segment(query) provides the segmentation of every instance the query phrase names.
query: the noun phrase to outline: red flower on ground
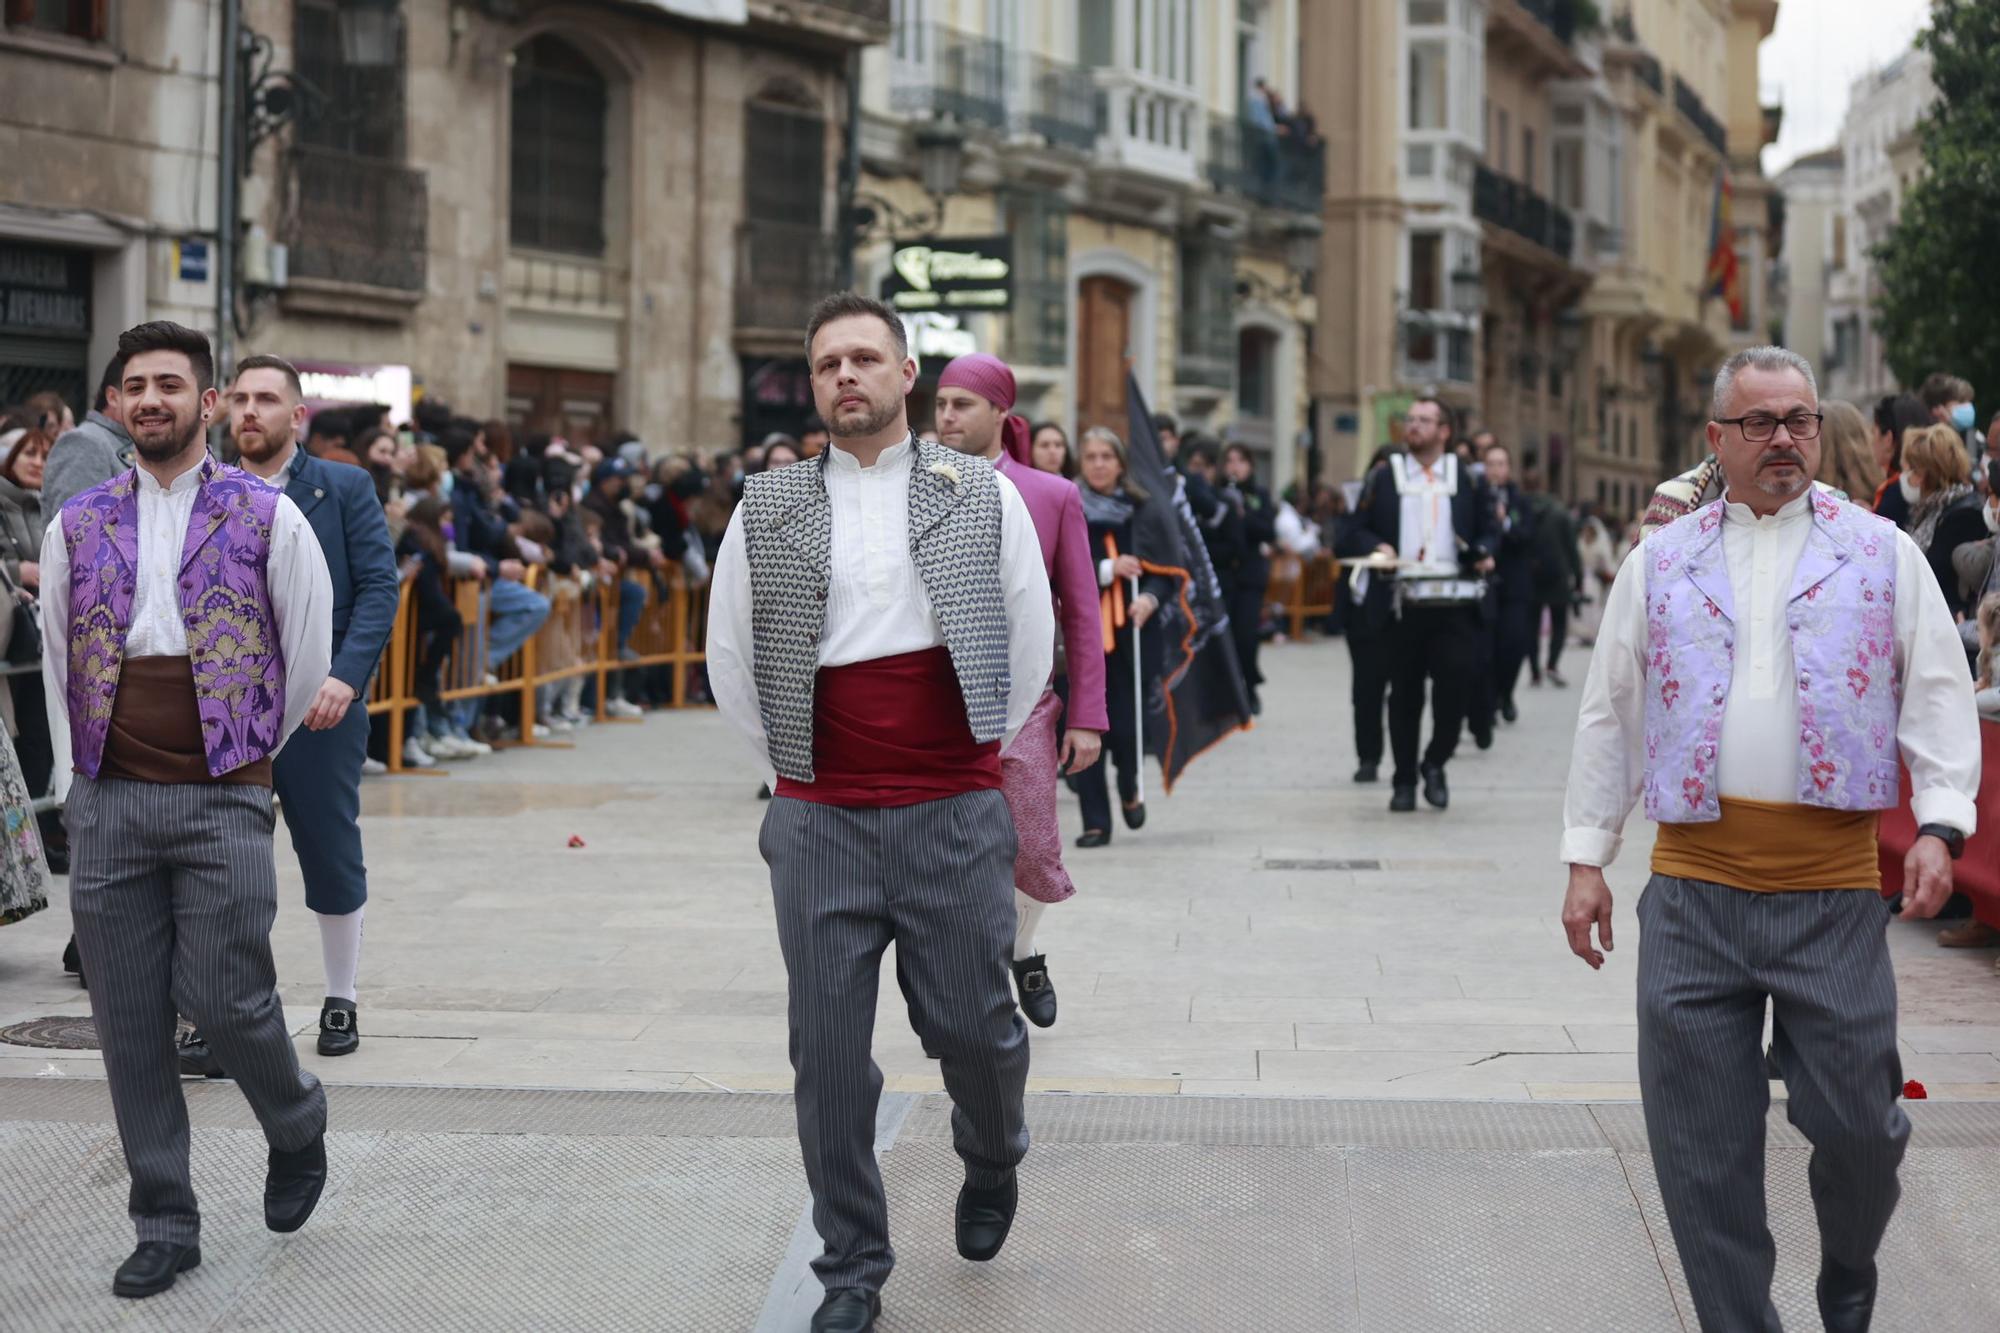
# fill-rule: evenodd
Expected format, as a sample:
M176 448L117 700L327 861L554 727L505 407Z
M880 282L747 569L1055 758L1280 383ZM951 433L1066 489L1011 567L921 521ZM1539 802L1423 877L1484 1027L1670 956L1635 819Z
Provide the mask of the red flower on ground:
M1903 1098L1910 1100L1927 1100L1927 1092L1924 1084L1916 1080L1908 1080L1903 1087Z
M580 849L586 846L585 840L579 835L572 835L568 841L568 847L574 849Z

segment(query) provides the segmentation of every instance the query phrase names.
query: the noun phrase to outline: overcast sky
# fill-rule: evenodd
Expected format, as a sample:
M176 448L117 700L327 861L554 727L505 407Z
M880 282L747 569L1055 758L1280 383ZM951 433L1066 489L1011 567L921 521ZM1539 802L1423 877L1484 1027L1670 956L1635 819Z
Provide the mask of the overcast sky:
M1798 157L1836 143L1852 80L1907 50L1930 10L1929 0L1782 0L1774 33L1761 47L1759 66L1765 101L1780 100L1784 108L1783 127L1777 143L1765 150L1764 165L1772 175Z

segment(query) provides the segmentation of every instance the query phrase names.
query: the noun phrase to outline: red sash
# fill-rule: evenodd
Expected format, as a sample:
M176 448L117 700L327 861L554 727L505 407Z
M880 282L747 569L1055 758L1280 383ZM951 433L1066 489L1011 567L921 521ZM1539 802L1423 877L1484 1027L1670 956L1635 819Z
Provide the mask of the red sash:
M1000 742L977 743L971 734L959 682L947 648L942 647L819 670L816 683L813 754L816 780L808 785L780 776L774 793L778 796L848 807L900 807L1001 787Z

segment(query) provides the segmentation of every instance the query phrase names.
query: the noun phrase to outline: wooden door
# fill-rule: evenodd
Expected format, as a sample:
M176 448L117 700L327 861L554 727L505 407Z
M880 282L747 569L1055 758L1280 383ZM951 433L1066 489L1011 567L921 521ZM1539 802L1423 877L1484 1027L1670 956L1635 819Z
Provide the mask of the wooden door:
M518 430L544 432L567 440L574 446L592 442L602 447L611 432L615 393L615 377L605 373L511 364L508 368L508 415L510 424Z
M1095 426L1107 427L1124 440L1128 432L1126 381L1133 287L1114 278L1093 277L1082 280L1079 291L1077 398L1078 433Z

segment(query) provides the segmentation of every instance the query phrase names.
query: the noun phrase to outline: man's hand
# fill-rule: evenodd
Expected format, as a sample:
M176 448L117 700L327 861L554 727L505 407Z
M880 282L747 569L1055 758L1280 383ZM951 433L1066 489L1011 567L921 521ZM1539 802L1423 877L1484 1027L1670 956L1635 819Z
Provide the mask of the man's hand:
M662 551L657 549L651 549L649 553L649 560L653 570L665 570L669 564L668 559Z
M1590 929L1596 924L1599 944L1605 953L1613 949L1612 913L1614 903L1601 867L1571 864L1568 888L1562 912L1562 921L1572 952L1596 970L1604 964L1604 953L1592 947Z
M1079 773L1092 766L1099 758L1102 748L1102 741L1099 732L1072 728L1066 731L1061 741L1059 752L1059 771L1071 775Z
M608 582L618 579L619 569L615 561L605 558L597 562L596 570L599 578Z
M517 581L523 581L526 572L524 563L517 559L503 559L498 565L498 573L501 578Z
M320 687L303 720L304 726L315 731L323 731L338 725L358 697L357 691L345 682L330 676Z
M1143 569L1137 558L1130 555L1119 555L1114 562L1114 576L1120 579L1133 579L1141 577L1143 573Z
M1497 565L1493 557L1487 555L1474 563L1475 572L1481 575L1490 574Z
M1131 619L1135 626L1142 627L1158 608L1158 599L1151 594L1141 594L1133 601L1131 609Z
M1953 888L1953 866L1946 843L1934 836L1922 836L1916 839L1905 858L1902 915L1907 918L1928 919L1935 917L1951 895Z
M1375 549L1374 554L1388 560L1396 560L1399 556L1398 549L1385 543L1378 545Z

